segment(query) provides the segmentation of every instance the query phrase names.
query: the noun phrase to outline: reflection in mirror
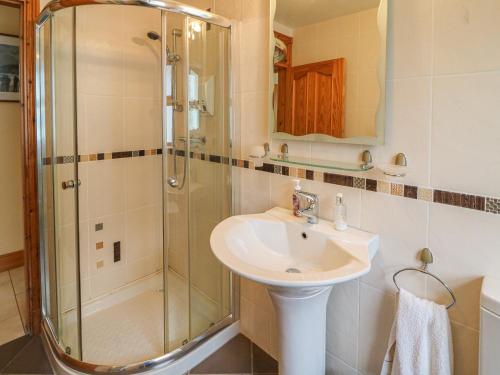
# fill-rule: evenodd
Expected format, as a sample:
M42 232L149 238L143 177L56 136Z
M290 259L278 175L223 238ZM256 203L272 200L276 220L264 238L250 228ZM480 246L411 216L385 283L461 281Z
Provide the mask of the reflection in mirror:
M317 0L313 3L300 0L276 0L271 47L273 51L272 108L272 137L282 139L312 140L351 143L374 144L383 142L383 132L385 97L386 4L384 0Z

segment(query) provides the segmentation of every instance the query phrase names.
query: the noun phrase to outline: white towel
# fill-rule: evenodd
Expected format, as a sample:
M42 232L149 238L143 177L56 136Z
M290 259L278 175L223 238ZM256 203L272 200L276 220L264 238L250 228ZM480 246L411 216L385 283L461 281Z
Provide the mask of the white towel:
M396 315L391 331L386 355L381 375L451 375L453 371L453 354L451 329L446 307L424 299L419 298L401 288L399 294L398 307Z

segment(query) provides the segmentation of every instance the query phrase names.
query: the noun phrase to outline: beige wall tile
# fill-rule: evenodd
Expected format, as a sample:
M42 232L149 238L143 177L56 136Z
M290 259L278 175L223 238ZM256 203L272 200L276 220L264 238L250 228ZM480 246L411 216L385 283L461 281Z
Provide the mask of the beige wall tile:
M247 158L253 147L264 144L268 140L267 117L267 112L261 110L267 105L268 99L268 95L266 91L261 92L251 92L242 94L242 103L241 107L242 111L245 115L242 119L242 137L245 141L241 148L243 157Z
M125 191L124 187L125 177L125 163L123 159L115 159L89 163L88 172L88 176L89 216L92 218L109 215L125 211Z
M228 18L236 20L240 20L242 16L242 0L214 0L214 11L215 13Z
M381 292L361 282L360 287L360 311L358 360L358 370L365 374L374 375L380 373L383 360L386 351L388 339L395 311L395 299L393 295Z
M260 19L264 18L269 17L269 12L270 8L268 0L242 0L242 16L244 20L253 19Z
M408 174L403 180L406 184L422 186L429 184L430 174L429 160L430 156L430 146L429 142L431 123L432 87L430 78L416 78L389 82L387 86L387 95L388 105L386 116L385 138L386 142L384 146L378 146L373 149L373 157L378 163L387 164L393 164L395 155L400 152L404 152L408 160Z
M483 0L467 1L446 0L434 2L434 74L450 74L496 70L500 69L500 50L498 46L500 42L500 3L495 0Z
M417 1L409 0L399 0L390 2L389 13L393 17L389 17L388 26L388 79L399 78L404 78L430 75L432 71L432 26L433 0L421 0Z
M329 298L327 312L327 341L326 348L327 352L335 356L351 367L357 368L357 354L359 321L359 280L355 280L335 285Z
M87 149L89 153L96 153L114 151L119 151L123 150L124 144L123 114L122 107L122 99L118 96L107 96L85 95L85 124L87 139Z
M253 21L243 21L240 25L241 30L239 39L240 47L240 89L242 93L251 92L261 92L269 90L269 78L268 74L269 52L261 47L265 45L267 46L269 42L269 26L266 20L255 20ZM266 106L263 106L259 109L267 114ZM245 98L242 96L242 106L245 102ZM242 107L242 113L248 114ZM264 122L261 126L265 127Z
M125 159L126 169L125 185L126 197L126 202L127 210L132 210L146 206L157 205L161 205L162 199L162 160L161 156L152 156L148 157L142 157Z
M331 374L354 375L359 375L356 369L349 366L344 362L337 357L327 352L326 355L326 374L330 375Z
M500 72L494 72L462 76L434 77L433 89L432 160L431 187L444 189L496 196L500 189L500 174L490 172L500 166L500 155L498 151L498 140L500 136L500 128L497 124L500 113L498 102L500 98ZM450 163L450 155L454 155L454 162Z
M380 234L380 248L372 262L372 270L367 275L362 277L362 281L387 293L392 293L396 291L392 278L394 273L401 268L420 265L416 257L418 252L427 245L427 217L428 203L423 201L404 199L384 194L362 191L362 208L361 229ZM409 273L398 279L399 285L425 298L425 279L418 275Z
M500 255L497 251L500 245L500 237L498 233L499 217L495 215L443 205L431 205L429 219L429 245L434 254L435 260L432 270L447 282L455 292L457 299L457 305L450 310L451 319L475 329L479 328L479 300L482 276L489 276L498 277L498 264L500 264ZM442 303L449 303L450 299L446 292L436 284L429 284L429 294Z
M242 297L240 302L241 310L241 329L243 334L251 338L251 340L264 350L270 351L270 330L271 314L257 305L247 300L246 298Z

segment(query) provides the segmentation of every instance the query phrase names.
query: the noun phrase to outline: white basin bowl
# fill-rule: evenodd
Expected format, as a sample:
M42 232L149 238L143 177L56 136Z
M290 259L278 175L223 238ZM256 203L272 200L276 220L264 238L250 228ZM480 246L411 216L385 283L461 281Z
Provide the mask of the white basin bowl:
M379 239L377 235L350 228L342 232L335 230L331 222L320 220L318 224L309 224L302 218L295 217L290 210L274 208L264 213L230 217L217 225L213 230L210 241L213 252L220 261L233 271L249 279L272 286L283 287L312 287L327 286L359 277L370 270L371 261L378 248Z

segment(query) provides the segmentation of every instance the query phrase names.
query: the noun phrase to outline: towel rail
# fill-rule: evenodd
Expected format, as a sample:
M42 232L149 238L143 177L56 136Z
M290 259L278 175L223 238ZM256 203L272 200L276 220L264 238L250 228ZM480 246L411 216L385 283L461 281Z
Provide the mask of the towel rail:
M452 299L452 302L446 306L446 309L449 309L456 304L456 299L455 295L450 287L442 280L437 276L427 270L428 264L433 263L433 257L432 253L429 248L424 248L420 253L420 259L422 262L422 268L416 268L410 267L402 269L396 272L393 276L393 281L399 292L400 289L397 283L397 276L401 273L407 271L416 271L424 274L429 276L433 278L437 281L444 286L449 293Z

